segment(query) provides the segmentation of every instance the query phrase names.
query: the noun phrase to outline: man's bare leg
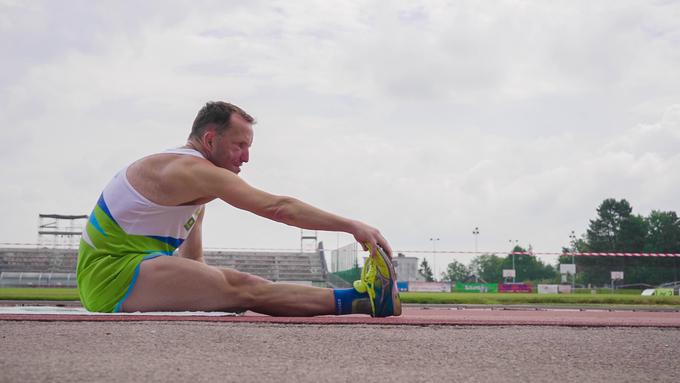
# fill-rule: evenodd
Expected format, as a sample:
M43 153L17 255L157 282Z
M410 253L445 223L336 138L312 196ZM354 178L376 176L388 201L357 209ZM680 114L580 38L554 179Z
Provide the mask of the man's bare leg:
M260 313L278 316L306 316L335 314L334 294L332 289L272 282L259 277L229 269L225 269L209 266L203 263L174 256L163 256L141 262L139 275L132 291L123 304L121 310L126 312L145 311L225 311L250 310Z

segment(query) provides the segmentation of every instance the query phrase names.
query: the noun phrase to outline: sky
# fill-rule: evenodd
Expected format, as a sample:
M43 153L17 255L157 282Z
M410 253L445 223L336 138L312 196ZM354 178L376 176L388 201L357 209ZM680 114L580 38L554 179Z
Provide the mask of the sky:
M540 253L560 252L572 230L581 237L604 198L628 199L637 214L680 209L680 1L339 1L145 1L0 1L0 161L1 199L0 243L37 243L38 213L89 214L104 186L117 171L141 157L184 144L196 113L210 99L236 103L258 119L250 160L239 175L252 186L277 194L292 196L332 212L377 226L395 250L421 257L435 251L474 251L473 229L478 226L477 251L504 252L516 243ZM241 211L216 200L208 205L204 225L204 246L211 248L300 248L300 230ZM318 232L327 249L353 242L349 234ZM468 263L474 254L437 253L435 271L441 272L451 259ZM545 262L554 262L555 256L539 255Z

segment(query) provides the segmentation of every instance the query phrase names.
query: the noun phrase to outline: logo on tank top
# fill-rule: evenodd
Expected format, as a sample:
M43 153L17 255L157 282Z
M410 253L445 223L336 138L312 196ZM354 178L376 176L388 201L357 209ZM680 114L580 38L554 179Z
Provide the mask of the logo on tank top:
M196 209L196 210L183 226L186 229L184 230L190 231L196 221L201 209L201 207L200 207Z

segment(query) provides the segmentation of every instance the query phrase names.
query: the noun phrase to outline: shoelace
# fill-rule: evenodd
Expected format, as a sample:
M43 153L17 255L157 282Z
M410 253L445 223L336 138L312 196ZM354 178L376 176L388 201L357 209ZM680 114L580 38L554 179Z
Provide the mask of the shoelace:
M361 293L368 293L373 315L377 314L374 301L375 299L375 291L374 286L376 277L377 269L374 264L372 253L366 260L363 269L362 267L361 278L362 279L354 281L353 285L354 289Z

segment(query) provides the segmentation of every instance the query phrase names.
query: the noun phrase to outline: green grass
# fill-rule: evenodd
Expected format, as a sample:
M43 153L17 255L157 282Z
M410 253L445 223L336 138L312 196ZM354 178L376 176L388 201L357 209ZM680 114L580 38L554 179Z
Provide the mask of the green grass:
M78 292L76 288L0 288L0 300L31 300L62 301L79 300Z
M676 307L680 306L680 296L646 296L627 294L540 294L504 293L434 293L407 292L399 294L403 303L442 304L488 304L501 305L524 304L591 305L642 305L671 306Z
M440 304L473 304L502 305L525 304L574 305L627 305L680 307L680 296L653 296L647 297L636 294L611 294L607 293L589 294L535 294L507 293L430 293L406 292L400 294L403 303ZM0 288L0 300L79 300L77 289L73 288Z
M595 290L597 294L605 294L628 295L640 295L642 291L641 289L618 289L612 290L608 288L598 288L594 289L582 288L576 288L572 293L579 294L592 294L590 291Z

